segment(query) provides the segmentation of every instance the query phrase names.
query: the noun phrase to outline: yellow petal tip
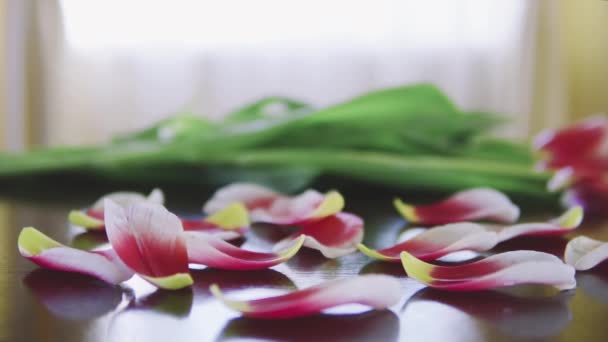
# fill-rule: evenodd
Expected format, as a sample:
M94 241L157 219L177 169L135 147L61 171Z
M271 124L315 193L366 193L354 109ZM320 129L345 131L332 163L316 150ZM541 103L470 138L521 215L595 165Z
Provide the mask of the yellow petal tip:
M385 261L389 261L393 259L380 253L375 250L369 248L363 244L362 245L361 243L357 245L358 250L362 253L371 258Z
M48 249L62 246L60 243L52 239L43 233L32 227L26 227L21 230L18 239L18 247L21 252L31 256L39 254Z
M280 258L285 261L289 260L290 259L297 254L297 253L301 248L306 240L306 236L304 235L300 235L297 239L293 240L296 241L290 246L283 250L278 253Z
M216 225L221 228L229 230L233 229L237 229L250 226L250 222L247 209L241 202L236 202L229 205L223 209L205 218L205 221Z
M415 223L420 222L420 218L418 216L415 211L415 207L411 205L407 204L404 203L401 199L397 198L395 198L393 202L394 206L401 216L405 218L408 222Z
M432 280L431 273L434 267L434 265L426 263L407 252L401 252L400 256L402 264L406 272L410 277L415 279L424 284L429 284Z
M184 288L193 285L193 279L189 273L177 273L172 275L164 277L155 277L141 276L145 279L156 286L163 289L172 290L176 290Z
M326 193L323 200L319 206L315 210L312 214L310 218L318 219L330 216L335 214L339 212L344 208L345 202L343 196L339 192L335 191L331 191Z
M97 229L101 228L105 225L103 221L90 216L83 212L78 210L74 210L69 213L68 218L69 222L75 225L88 229Z
M560 226L565 229L573 229L579 226L582 221L584 216L584 212L582 206L576 206L571 208L567 211L561 216L557 220Z
M246 312L249 310L249 306L245 303L243 302L230 300L226 299L221 290L217 284L212 284L209 288L210 291L214 297L232 309L241 312Z

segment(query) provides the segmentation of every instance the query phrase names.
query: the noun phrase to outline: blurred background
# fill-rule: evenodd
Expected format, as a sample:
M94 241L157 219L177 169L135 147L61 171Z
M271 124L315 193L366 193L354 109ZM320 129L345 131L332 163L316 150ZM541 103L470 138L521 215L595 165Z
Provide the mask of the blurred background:
M218 120L231 110L267 95L285 95L319 106L332 104L374 89L417 82L431 82L439 86L463 109L500 112L513 120L499 134L524 140L542 128L561 125L608 109L608 1L598 0L461 0L374 0L292 1L276 0L174 1L0 0L0 144L3 150L20 150L40 145L89 144L107 141L111 135L140 129L172 114L188 112Z

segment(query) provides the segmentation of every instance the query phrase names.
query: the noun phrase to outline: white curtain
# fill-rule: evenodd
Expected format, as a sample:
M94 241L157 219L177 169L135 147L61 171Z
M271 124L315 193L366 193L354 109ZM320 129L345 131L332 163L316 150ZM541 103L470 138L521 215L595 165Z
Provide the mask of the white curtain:
M514 122L504 134L520 137L527 137L534 82L534 20L536 13L528 1L450 0L284 1L279 0L173 1L109 1L62 0L60 8L64 29L57 31L64 43L44 45L44 107L46 143L53 144L95 143L105 141L113 134L141 128L174 113L186 111L217 119L234 108L267 95L291 96L319 106L325 106L374 89L417 82L432 82L444 90L461 107L468 110L490 110L514 117Z

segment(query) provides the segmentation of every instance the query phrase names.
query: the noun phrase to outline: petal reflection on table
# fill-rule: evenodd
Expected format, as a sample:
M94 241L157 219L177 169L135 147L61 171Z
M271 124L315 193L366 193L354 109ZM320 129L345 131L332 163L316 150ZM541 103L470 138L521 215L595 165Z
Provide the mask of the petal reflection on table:
M23 282L33 293L37 300L49 310L53 315L70 320L87 320L99 317L115 309L123 299L123 291L121 287L111 285L89 276L74 273L60 272L43 269L36 269L23 278Z
M495 328L512 337L540 338L554 336L567 327L573 317L567 305L575 291L562 292L546 297L528 296L524 297L497 291L484 291L468 293L443 291L427 288L418 292L405 304L404 308L415 303L420 304L424 302L444 304L465 313L473 318L489 323Z
M290 290L297 289L292 280L282 273L271 269L251 271L240 271L222 270L210 268L200 270L192 270L191 274L194 280L193 289L196 301L212 298L209 288L212 284L218 284L223 291L228 292L232 290L238 290L252 288L274 288Z
M281 341L397 341L399 337L399 319L391 310L381 310L352 315L330 315L324 314L294 319L280 320L261 320L241 317L230 320L219 335L218 340L225 341L247 339L253 339Z
M493 253L497 253L518 250L534 250L551 254L556 256L562 258L567 244L569 240L564 237L551 237L529 236L524 236L508 240L497 245L492 251Z
M108 244L107 237L105 231L86 231L88 232L83 232L76 235L72 238L71 245L72 247L83 250L92 250L102 246Z
M360 270L359 274L374 274L372 273L380 274L384 274L396 277L404 278L408 276L407 275L403 267L400 263L391 263L383 261L375 260L368 263Z
M139 298L129 304L127 310L150 310L177 317L188 317L191 311L193 302L193 292L191 288L187 288L175 291L158 290L142 298Z
M608 262L604 262L591 270L583 272L579 272L576 277L579 287L587 294L596 300L604 304L608 305Z

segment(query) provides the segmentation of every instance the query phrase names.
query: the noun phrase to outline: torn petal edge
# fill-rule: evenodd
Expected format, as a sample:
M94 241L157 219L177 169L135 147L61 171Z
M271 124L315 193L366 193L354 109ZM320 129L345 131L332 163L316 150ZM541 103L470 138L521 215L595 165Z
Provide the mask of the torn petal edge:
M384 309L397 303L401 296L401 286L396 278L384 275L371 274L335 280L325 282L319 285L277 296L246 301L238 301L225 298L218 285L214 284L210 286L210 290L216 298L232 309L241 312L244 316L267 319L279 319L299 317L308 315L317 314L326 309L345 304L360 304L369 306L374 309Z

